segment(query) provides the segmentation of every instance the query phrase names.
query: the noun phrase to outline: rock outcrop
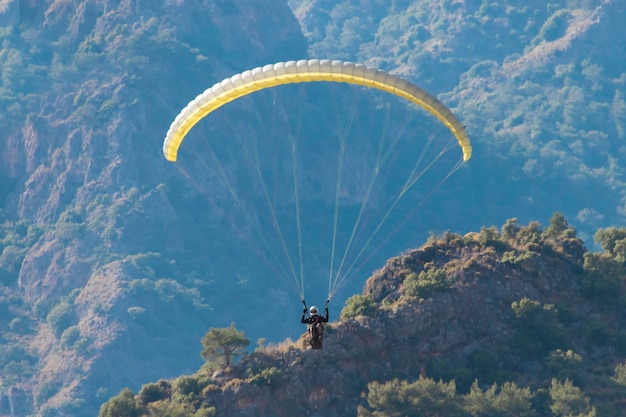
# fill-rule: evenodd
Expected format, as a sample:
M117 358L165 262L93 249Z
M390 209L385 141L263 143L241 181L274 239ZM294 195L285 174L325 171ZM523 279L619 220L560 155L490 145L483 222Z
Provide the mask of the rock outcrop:
M347 302L343 318L327 325L323 351L307 349L305 336L296 343L286 342L276 346L260 347L232 368L212 373L209 366L190 378L197 380L196 390L202 401L196 407L216 407L217 416L354 416L358 405L366 405L362 395L373 380L382 383L393 379L415 381L421 377L456 381L458 391L467 392L476 378L481 386L510 381L534 389L549 385L550 378L577 375L576 380L595 401L602 402L621 389L612 386L608 376L604 382L586 382L585 373L595 374L597 369L611 369L621 362L619 337L625 336L620 330L620 304L607 304L606 300L592 298L580 284L584 280L583 259L586 251L581 241L567 234L551 237L544 234L541 242L530 242L520 236L533 226L523 228L519 238L506 238L477 232L465 236L447 234L387 262L386 266L369 279L362 296ZM551 358L556 352L570 350L582 358L578 369L555 366ZM623 335L607 339L587 330L592 323L605 323L604 334ZM352 316L354 303L369 303L366 315ZM427 278L428 271L444 271L438 284ZM619 407L619 401L604 403L603 407ZM620 294L624 294L624 283L615 288Z

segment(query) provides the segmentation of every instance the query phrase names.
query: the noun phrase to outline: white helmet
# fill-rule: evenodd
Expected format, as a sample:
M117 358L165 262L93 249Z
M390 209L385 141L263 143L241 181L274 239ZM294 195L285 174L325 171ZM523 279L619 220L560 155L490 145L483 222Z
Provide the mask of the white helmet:
M318 311L316 306L311 306L310 309L310 313L312 314L316 314L317 312Z

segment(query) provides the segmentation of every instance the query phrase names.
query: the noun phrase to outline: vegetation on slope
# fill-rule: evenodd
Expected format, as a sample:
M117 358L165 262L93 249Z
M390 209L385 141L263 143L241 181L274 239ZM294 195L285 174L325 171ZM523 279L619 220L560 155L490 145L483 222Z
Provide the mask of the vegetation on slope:
M498 211L516 216L520 207L534 213L535 219L560 210L574 221L588 239L598 227L623 222L625 197L622 177L626 168L624 147L626 111L624 92L626 74L620 62L625 46L614 40L624 38L624 27L617 22L626 11L620 2L556 1L449 2L434 1L314 1L290 0L291 5L309 40L311 55L366 62L413 78L418 84L437 94L465 123L476 150L471 169L482 179L459 189L464 201L480 194L488 202L498 201ZM471 213L471 217L482 218L482 208Z
M126 409L120 416L199 415L317 415L318 411L333 417L356 412L359 417L413 415L418 412L434 416L487 416L500 415L577 417L620 416L626 391L626 331L623 326L626 303L626 267L623 248L626 243L626 229L600 229L595 235L604 252L588 252L562 215L556 212L545 229L535 220L524 226L511 218L501 228L483 227L479 233L434 235L421 247L389 260L386 266L369 279L363 294L350 297L341 313L341 319L329 325L323 352L307 350L305 339L273 346L259 346L228 366L222 357L212 356L196 374L145 385L136 396L130 389L104 403L99 417L118 416L114 410ZM206 344L217 331L229 334L233 346L241 346L243 334L231 329L211 329L202 343Z

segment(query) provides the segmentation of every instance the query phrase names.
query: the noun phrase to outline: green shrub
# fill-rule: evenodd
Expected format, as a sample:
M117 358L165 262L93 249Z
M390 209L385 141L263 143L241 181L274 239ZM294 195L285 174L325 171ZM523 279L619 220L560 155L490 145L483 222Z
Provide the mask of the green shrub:
M89 338L85 337L80 337L73 343L72 348L79 354L84 354L88 353L91 342Z
M178 394L184 396L191 394L198 394L198 379L194 376L182 376L177 378L172 385L172 390L174 394Z
M130 389L126 388L121 391L119 395L112 398L101 406L101 409L98 417L138 417L141 415L140 408L135 400L133 392Z
M222 391L222 390L219 385L213 384L208 384L201 390L201 395L206 398L215 395L219 395Z
M540 223L536 221L531 221L526 227L522 227L518 230L517 235L518 240L522 243L540 243L542 240L542 231Z
M514 382L504 382L500 387L495 383L489 388L484 390L479 387L478 381L474 381L469 392L464 398L464 409L473 416L510 416L529 417L537 415L532 406L532 394L529 388L518 387Z
M36 317L41 319L46 318L49 313L51 309L51 305L49 300L45 297L40 297L35 303L33 307L33 312L36 316Z
M143 385L139 393L138 398L141 404L143 405L168 398L169 394L162 384L154 383L150 383Z
M501 260L501 262L506 264L513 265L517 263L518 262L518 258L516 255L515 251L507 251L503 253Z
M512 219L507 219L501 230L501 234L504 239L512 239L516 238L517 234L521 227L517 223L517 218L510 218Z
M625 363L621 363L617 365L614 369L614 374L612 378L610 379L612 380L618 384L624 386L626 386L626 361L623 362Z
M7 246L1 251L0 258L0 266L10 272L14 273L18 273L21 268L21 264L25 255L26 250L15 246Z
M444 270L434 268L422 271L418 274L412 273L407 276L403 284L405 292L408 295L422 298L427 297L433 293L433 292L448 288L452 282Z
M626 271L622 262L606 254L590 253L585 253L583 268L584 272L580 278L581 290L588 296L592 298L602 299L603 302L610 301L618 301L622 296L624 291L623 287L624 275Z
M583 361L582 356L571 350L563 351L560 349L551 352L544 360L544 362L548 368L552 376L562 380L568 379L572 380L576 380L580 371L580 366Z
M340 313L340 317L343 319L353 318L359 316L363 316L374 317L378 311L376 303L373 301L372 297L368 295L364 296L356 294L346 300L346 304Z
M594 235L594 240L601 245L605 252L615 257L621 257L624 261L623 246L624 248L623 242L626 242L626 228L620 228L610 227L605 229L599 229Z
M590 405L590 398L584 395L580 388L574 386L570 380L566 380L562 382L553 377L549 392L552 403L550 407L553 416L558 417L596 417L596 408Z
M503 249L506 247L506 243L500 240L500 236L498 230L495 226L488 227L490 228L485 227L481 227L481 229L478 238L479 243L484 246L489 246L493 247L497 249Z
M84 237L86 233L86 227L84 224L66 223L60 223L55 226L54 231L54 236L61 241L67 242Z
M564 331L558 319L558 311L552 304L542 304L539 302L525 297L520 300L512 303L511 308L515 317L513 323L516 333L512 346L517 353L527 358L541 358L550 350L558 348L566 340Z
M250 378L250 382L259 385L271 385L282 380L283 376L283 372L281 369L274 367L270 367L268 368L263 368L259 371L253 373Z
M456 394L456 386L454 381L447 383L441 381L437 382L430 378L420 377L416 382L409 382L396 379L382 383L372 381L368 385L368 391L364 398L367 402L367 407L360 406L357 413L357 417L382 416L455 416L459 417L464 415L460 398Z
M55 306L54 306L48 314L46 318L47 322L51 327L54 333L59 337L65 329L71 324L73 316L73 309L71 304L66 301L62 301Z
M217 414L216 408L214 407L203 407L199 409L190 417L215 417Z
M36 402L40 405L44 403L54 395L58 392L61 387L61 383L58 381L45 381L38 386L35 393L35 398Z
M72 347L79 339L81 334L78 326L71 326L66 329L62 333L60 342L63 347L68 348Z

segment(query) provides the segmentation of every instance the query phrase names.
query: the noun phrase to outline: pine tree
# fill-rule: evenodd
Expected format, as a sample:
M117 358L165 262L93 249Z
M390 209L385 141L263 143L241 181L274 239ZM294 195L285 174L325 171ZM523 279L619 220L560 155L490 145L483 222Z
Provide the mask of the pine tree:
M550 396L552 400L552 404L550 408L555 417L596 417L596 411L595 407L591 406L589 397L584 396L584 393L577 387L573 386L572 382L568 379L563 382L552 379L550 390Z
M230 327L226 328L211 328L201 341L204 348L201 353L202 357L207 361L216 362L224 365L228 368L233 362L233 360L245 353L245 349L249 346L249 339L246 338L243 331L239 331L235 328L235 324L231 323Z

